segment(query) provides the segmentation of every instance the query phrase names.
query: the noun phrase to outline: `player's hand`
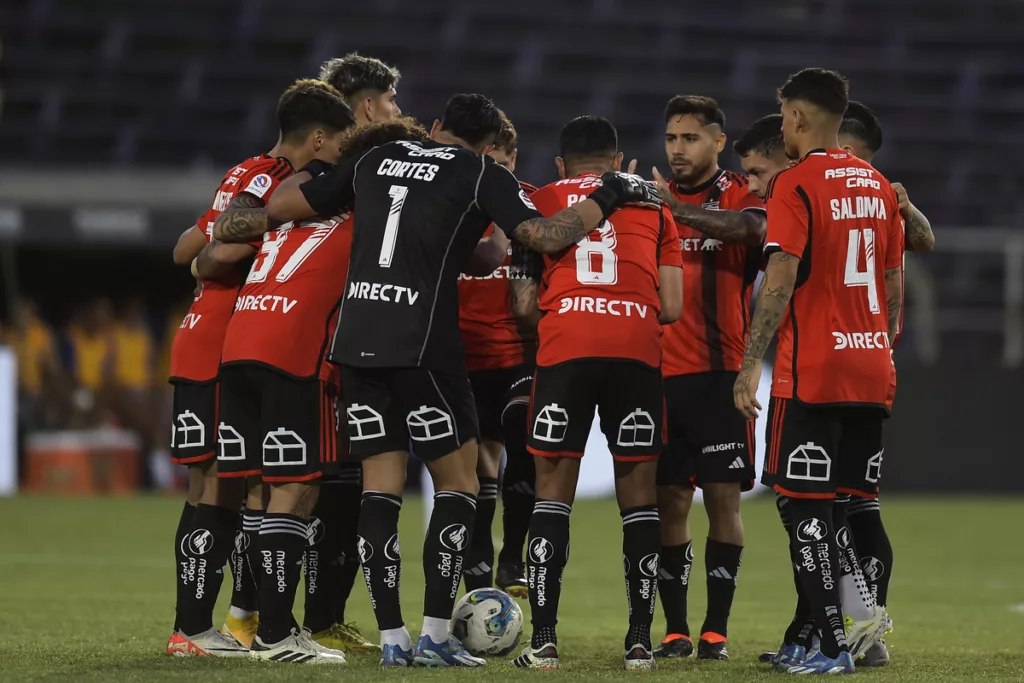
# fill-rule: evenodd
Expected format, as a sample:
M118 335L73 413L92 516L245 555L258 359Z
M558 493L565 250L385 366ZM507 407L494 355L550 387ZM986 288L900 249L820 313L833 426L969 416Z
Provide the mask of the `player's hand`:
M757 392L760 382L762 370L762 364L760 360L748 358L744 358L741 370L734 385L734 402L735 406L747 420L756 420L762 407L757 398Z
M601 176L602 186L610 189L616 195L616 206L631 205L639 205L652 208L660 208L662 203L657 189L652 182L648 181L637 175L628 173L616 172L607 172Z
M343 223L347 221L352 217L351 213L347 211L344 211L332 217L331 221L332 220L339 224Z
M911 205L907 191L901 183L895 182L897 183L892 183L892 187L897 196L901 213L905 213L910 211Z
M661 199L667 203L673 198L668 182L664 178L660 173L656 167L652 167L652 175L653 181L658 190Z
M629 163L627 167L627 173L631 175L635 174L636 168L638 164L637 159L632 159Z

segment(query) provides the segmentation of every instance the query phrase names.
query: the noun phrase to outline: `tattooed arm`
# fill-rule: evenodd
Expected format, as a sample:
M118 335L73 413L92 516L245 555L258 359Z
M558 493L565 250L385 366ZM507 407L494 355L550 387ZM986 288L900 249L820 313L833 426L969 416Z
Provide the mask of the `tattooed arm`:
M541 254L551 254L563 250L597 227L604 219L603 211L597 203L588 199L556 213L549 218L537 217L521 222L511 233L511 237L521 244L528 247Z
M279 226L279 223L270 219L268 211L261 199L250 194L243 192L234 198L227 208L219 215L213 226L213 238L222 242L247 242L258 238L265 233Z
M513 314L521 337L527 342L537 342L537 329L541 316L539 308L539 284L533 279L515 279L510 281L510 288Z
M670 209L674 218L680 223L690 227L712 238L728 243L737 243L753 245L759 245L763 243L766 231L766 220L763 211L710 210L685 203L674 196L667 189L660 194Z
M902 305L903 293L902 269L898 267L885 270L885 283L888 319L888 341L891 348L899 331L899 323Z
M256 254L257 249L249 244L231 244L223 243L213 240L203 248L196 259L196 273L200 280L208 280L217 278L227 272L235 265Z
M935 238L930 223L926 216L910 202L907 191L901 183L892 183L892 188L896 192L901 214L905 221L905 242L907 250L917 252L927 252L934 250Z

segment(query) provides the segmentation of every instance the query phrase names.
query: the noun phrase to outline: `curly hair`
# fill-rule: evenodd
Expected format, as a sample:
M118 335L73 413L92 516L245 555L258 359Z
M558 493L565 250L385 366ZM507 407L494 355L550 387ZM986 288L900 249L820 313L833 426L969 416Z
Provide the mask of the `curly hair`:
M392 120L359 126L349 131L342 140L341 147L341 159L349 159L358 158L374 148L388 143L401 140L410 141L424 141L429 139L429 134L424 126L414 118L409 116L403 116Z

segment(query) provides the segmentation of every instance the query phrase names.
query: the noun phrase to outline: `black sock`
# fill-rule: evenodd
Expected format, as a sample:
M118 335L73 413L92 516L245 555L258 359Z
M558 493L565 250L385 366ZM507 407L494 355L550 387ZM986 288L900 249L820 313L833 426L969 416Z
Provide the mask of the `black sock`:
M798 561L801 584L806 594L820 632L821 640L821 651L825 656L833 658L848 650L844 630L844 620L839 591L839 568L838 555L833 528L833 502L829 500L816 500L790 498L787 511L795 524L791 542Z
M257 634L264 644L275 644L287 637L295 624L292 610L300 581L303 556L307 545L308 520L294 515L279 513L266 513L260 529L259 539L261 579L259 596L260 616Z
M186 501L181 512L174 539L174 547L176 578L176 615L173 630L177 631L179 627L177 618L177 614L187 597L189 590L189 583L186 579L188 575L189 567L188 557L185 551L184 541L190 533L196 510L195 506Z
M784 527L791 560L790 564L797 596L797 604L793 619L787 628L784 638L784 643L797 643L809 648L814 630L814 623L810 605L800 582L796 552L791 541L793 530L793 525L788 513L789 498L777 493L776 498L777 507Z
M320 488L320 493L309 523L307 538L308 543L304 557L305 590L304 599L305 608L303 626L313 633L318 633L331 627L334 622L334 607L333 594L338 586L338 578L342 551L338 486L331 482L323 482Z
M402 504L401 497L375 491L367 491L362 494L362 503L358 526L358 551L371 605L375 614L379 630L397 629L404 625L400 602L401 557L398 536L398 522Z
M666 634L680 634L686 636L690 636L687 620L687 604L688 584L693 558L692 541L681 545L661 547L661 579L659 583L659 592L666 621Z
M629 628L623 647L628 650L639 644L650 651L651 647L650 629L657 600L657 593L661 546L660 542L661 524L656 506L651 505L631 508L621 511L623 527L623 559L629 617Z
M887 605L887 596L894 556L892 546L882 521L878 500L855 500L850 503L847 513L848 524L856 546L865 578L877 604L883 606Z
M233 580L233 589L230 606L253 612L258 611L258 547L258 536L264 513L260 510L243 509L240 518L240 525L235 537L235 546L232 551L230 561Z
M476 499L469 493L453 491L440 491L434 495L434 505L423 546L423 565L425 580L424 617L450 619L461 579L465 556L472 538L476 508Z
M341 553L338 559L336 585L333 591L334 621L338 623L345 623L347 602L351 594L360 566L357 544L358 536L357 531L360 513L362 488L361 465L357 463L346 463L341 466L337 480L329 484L337 489L339 508L337 524Z
M707 615L701 630L702 634L713 633L727 638L727 625L738 580L738 573L741 565L742 547L708 538L706 542L705 564L707 573Z
M493 580L494 548L492 530L493 517L495 513L497 494L497 479L483 476L479 481L479 492L477 503L473 537L466 556L465 566L463 574L467 592L480 588L492 587Z
M531 517L529 540L527 547L527 572L533 631L531 646L538 649L547 643L557 643L555 632L563 571L568 559L571 506L563 502L537 500Z
M191 531L183 542L186 558L186 571L182 574L188 585L183 603L179 604L177 622L180 630L186 635L193 636L213 628L213 613L224 575L224 570L232 549L238 518L237 511L210 505L201 504L196 508Z
M513 402L506 407L501 418L505 439L506 463L502 481L502 510L503 544L499 556L499 564L520 564L523 559L523 547L526 539L535 502L535 470L533 458L526 450L528 411L528 402Z

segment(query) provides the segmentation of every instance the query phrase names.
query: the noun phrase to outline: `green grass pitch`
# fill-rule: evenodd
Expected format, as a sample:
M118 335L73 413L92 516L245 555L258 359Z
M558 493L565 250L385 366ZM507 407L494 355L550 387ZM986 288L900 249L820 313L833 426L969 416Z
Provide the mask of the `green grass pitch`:
M316 668L258 663L169 658L163 653L173 616L173 563L170 542L181 506L176 498L70 499L28 498L0 500L0 681L217 681L289 681L520 680L532 678L576 680L610 679L626 676L621 667L626 602L621 572L620 523L613 501L578 502L572 516L572 554L564 579L560 629L563 669L555 673L510 670L504 660L491 660L486 670L380 671L374 658L351 658L347 667ZM890 497L882 504L897 557L889 605L897 630L889 639L893 662L887 669L857 673L862 680L924 681L1024 681L1024 500L921 499ZM744 505L747 545L731 622L730 663L673 661L639 677L675 682L780 680L755 661L760 651L775 647L792 610L793 592L782 531L772 501L763 499ZM418 547L423 527L421 501L409 499L403 512L404 603L410 631L417 635L422 601L422 573ZM699 627L704 608L703 543L699 540L690 592L691 624ZM360 585L352 594L350 614L371 638L377 637L364 588ZM707 529L702 507L695 510L694 539L703 539ZM228 594L226 585L215 617L222 620ZM660 637L663 625L659 610L654 635Z

